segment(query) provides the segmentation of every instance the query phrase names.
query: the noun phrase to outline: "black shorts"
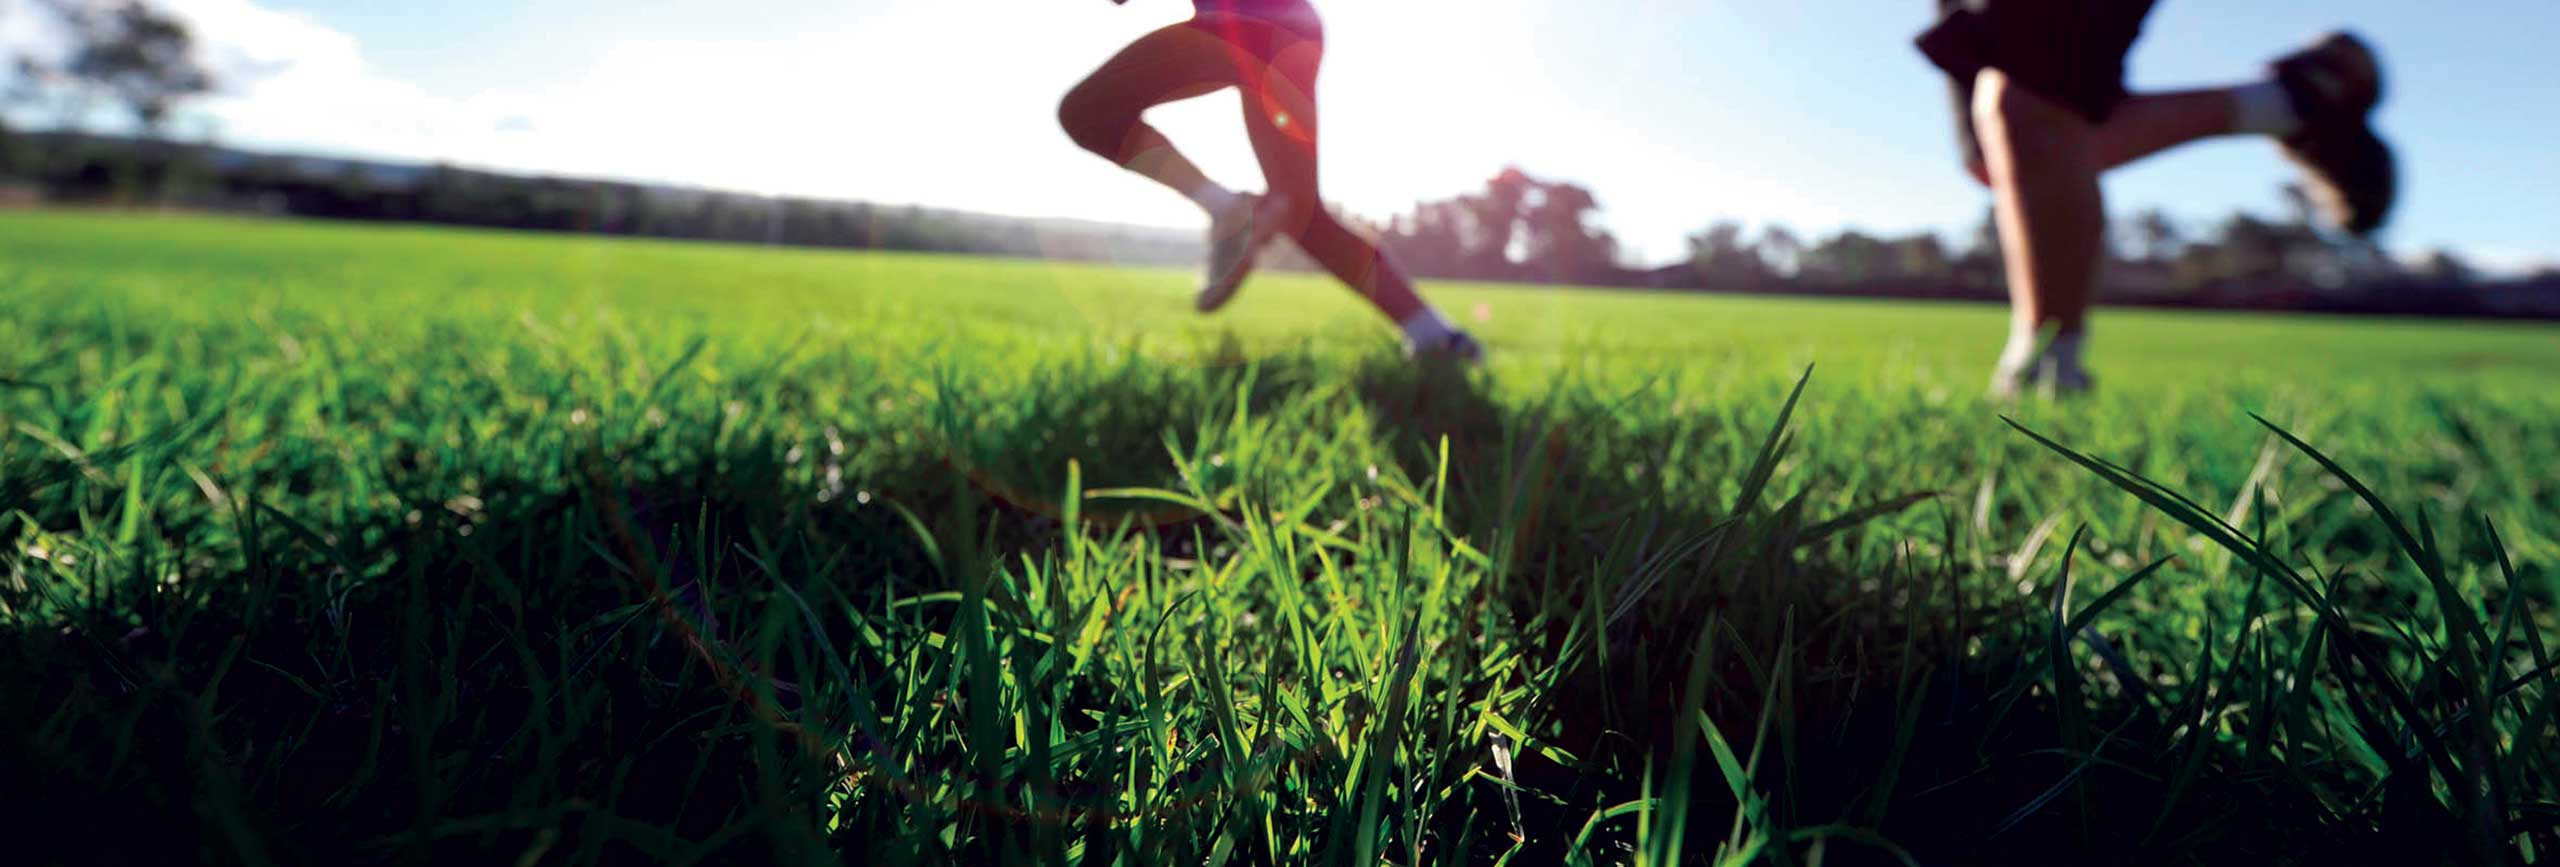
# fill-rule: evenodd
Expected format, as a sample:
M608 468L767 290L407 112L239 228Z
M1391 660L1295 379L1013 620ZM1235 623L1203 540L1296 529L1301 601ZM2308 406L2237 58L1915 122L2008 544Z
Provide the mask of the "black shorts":
M2103 122L2126 96L2125 61L2157 0L1937 0L1941 19L1916 40L1921 52L1950 76L1954 85L1960 138L1969 158L1980 158L1969 108L1975 79L1983 69L1997 69L2030 90L2071 107L2093 122Z

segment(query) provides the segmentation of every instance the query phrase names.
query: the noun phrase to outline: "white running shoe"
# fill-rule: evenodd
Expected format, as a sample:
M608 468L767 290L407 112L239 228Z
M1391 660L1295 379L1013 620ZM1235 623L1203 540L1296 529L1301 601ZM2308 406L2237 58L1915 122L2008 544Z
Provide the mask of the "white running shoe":
M2085 368L2075 363L2069 364L2040 351L2022 364L2004 364L1995 369L1990 386L1990 394L1995 400L2010 401L2030 393L2039 394L2048 398L2081 395L2094 389L2094 381Z
M2007 401L2014 400L2031 390L2042 381L2045 367L2042 353L2028 355L2023 361L2014 362L2004 361L1996 366L1990 382L1989 395L1996 400Z
M1252 270L1257 255L1279 229L1279 216L1287 204L1286 198L1278 194L1259 196L1240 194L1233 205L1213 216L1209 231L1210 253L1195 304L1196 309L1203 313L1215 312L1232 300Z
M1405 352L1409 358L1426 363L1443 363L1469 365L1480 363L1484 355L1484 349L1480 343L1463 331L1450 330L1427 343L1409 338L1405 341Z

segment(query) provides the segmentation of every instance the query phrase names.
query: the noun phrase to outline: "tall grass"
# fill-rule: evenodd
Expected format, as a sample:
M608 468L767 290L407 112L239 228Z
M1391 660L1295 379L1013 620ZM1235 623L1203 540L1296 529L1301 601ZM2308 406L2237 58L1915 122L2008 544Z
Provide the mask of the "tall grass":
M1457 288L1505 356L1472 374L1410 369L1340 300L1276 280L1257 287L1233 333L1150 316L1175 290L1165 275L993 263L198 221L43 216L6 217L0 331L0 705L21 855L36 863L144 862L1577 863L2546 862L2555 837L2552 561L2559 490L2550 332L2350 325L2128 318L2120 345L2173 375L2113 378L2093 402L1999 408L1971 400L1970 329L1997 332L1990 310L1614 297ZM2217 355L2180 335L2240 326L2252 339ZM1046 309L1129 309L1145 330ZM1876 336L1865 347L1819 348L1826 333ZM2269 345L2291 353L2283 370L2246 362Z

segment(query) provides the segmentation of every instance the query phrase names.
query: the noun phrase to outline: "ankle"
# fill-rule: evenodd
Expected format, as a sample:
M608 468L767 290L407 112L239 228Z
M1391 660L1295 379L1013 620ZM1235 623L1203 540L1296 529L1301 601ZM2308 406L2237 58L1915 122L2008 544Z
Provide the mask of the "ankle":
M2080 369L2087 336L2085 328L2059 332L2045 350L2047 356L2057 367L2067 370L2075 370Z
M1241 195L1212 181L1204 181L1201 186L1185 191L1184 195L1212 216L1224 214L1234 207L1242 199Z
M1434 308L1425 307L1416 312L1401 318L1397 323L1409 344L1418 345L1436 345L1447 340L1450 336L1458 332L1457 327Z
M2041 329L2035 323L2024 321L2013 321L2012 327L2000 357L1999 366L2004 369L2016 369L2026 367L2038 353L2041 341Z
M2290 92L2274 79L2231 88L2234 131L2241 133L2266 135L2278 138L2286 138L2298 132L2302 122L2299 110Z

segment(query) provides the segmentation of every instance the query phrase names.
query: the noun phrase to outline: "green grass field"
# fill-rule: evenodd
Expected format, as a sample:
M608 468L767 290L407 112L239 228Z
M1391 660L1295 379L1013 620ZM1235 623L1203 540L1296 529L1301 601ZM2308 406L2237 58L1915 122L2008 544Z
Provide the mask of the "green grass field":
M1425 287L1494 352L1480 371L1415 371L1356 299L1309 276L1265 276L1215 319L1189 314L1184 273L1073 265L177 217L0 212L0 766L24 863L719 862L1197 864L2148 863L2549 863L2560 840L2560 686L2551 679L2560 534L2560 327L2109 311L2097 325L2093 398L1998 406L1979 396L2006 314L1993 306L1678 296L1485 286Z

